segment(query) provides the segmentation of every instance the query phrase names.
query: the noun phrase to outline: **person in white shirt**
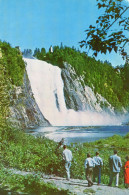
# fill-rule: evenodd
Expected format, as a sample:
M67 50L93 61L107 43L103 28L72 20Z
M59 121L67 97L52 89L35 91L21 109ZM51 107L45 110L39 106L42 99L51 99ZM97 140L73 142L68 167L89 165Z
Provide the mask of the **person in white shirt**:
M92 159L90 154L88 152L87 157L85 160L84 167L85 165L86 178L88 182L88 187L92 186L93 185L92 178L93 172L93 168L95 165L95 161Z
M101 169L103 165L103 161L101 157L99 156L99 152L96 152L96 156L93 157L94 162L95 160L94 174L94 181L96 176L97 178L98 176L98 186L101 182Z
M70 170L72 158L72 153L69 149L68 150L66 145L65 144L63 147L64 151L63 152L63 159L65 162L65 167L67 176L67 180L70 180Z

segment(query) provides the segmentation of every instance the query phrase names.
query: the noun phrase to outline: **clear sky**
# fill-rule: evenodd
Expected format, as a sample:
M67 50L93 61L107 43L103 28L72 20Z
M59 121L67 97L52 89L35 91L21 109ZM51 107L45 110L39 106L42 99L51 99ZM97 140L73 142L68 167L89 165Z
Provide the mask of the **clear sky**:
M13 47L20 46L21 50L28 49L42 48L43 46L47 51L50 46L59 45L60 47L61 42L67 46L79 48L79 41L85 39L85 34L84 30L88 28L90 24L94 25L97 17L100 13L96 5L97 4L96 0L0 0L0 40L9 42ZM114 53L110 55L99 55L98 58L102 60L107 60L111 62L113 66L119 65L124 63L119 55L115 55ZM124 1L129 4L129 0Z

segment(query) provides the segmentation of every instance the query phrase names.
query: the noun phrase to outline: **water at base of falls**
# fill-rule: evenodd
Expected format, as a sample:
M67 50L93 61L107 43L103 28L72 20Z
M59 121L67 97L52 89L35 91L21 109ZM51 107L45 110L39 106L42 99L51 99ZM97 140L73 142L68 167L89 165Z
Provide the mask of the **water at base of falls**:
M40 136L44 136L48 138L57 142L59 142L63 137L65 141L65 144L76 143L81 143L90 142L105 138L110 137L117 134L118 135L125 136L129 131L129 126L90 126L91 127L85 126L67 126L68 127L64 126L60 127L40 127L36 129L26 130L26 132L33 135L37 137Z

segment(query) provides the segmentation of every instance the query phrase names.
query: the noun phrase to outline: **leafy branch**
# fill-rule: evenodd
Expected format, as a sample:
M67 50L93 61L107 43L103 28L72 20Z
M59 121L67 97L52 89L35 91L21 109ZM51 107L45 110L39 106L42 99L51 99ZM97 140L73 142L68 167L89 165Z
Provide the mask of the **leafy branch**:
M123 59L124 59L128 60L129 58L126 51L125 50L125 46L129 43L129 39L127 36L126 31L129 31L129 17L123 17L123 15L129 8L129 6L124 6L126 5L122 4L123 0L96 0L99 1L97 5L98 9L103 8L105 9L103 15L99 16L97 20L96 21L96 26L92 26L91 24L87 30L85 30L86 34L86 39L81 41L80 44L81 47L85 46L87 48L85 49L90 49L93 51L93 55L96 56L100 52L106 54L108 50L109 53L113 50L120 53ZM120 30L112 29L112 26L116 25L117 20L119 19L118 25ZM111 29L111 31L108 30Z

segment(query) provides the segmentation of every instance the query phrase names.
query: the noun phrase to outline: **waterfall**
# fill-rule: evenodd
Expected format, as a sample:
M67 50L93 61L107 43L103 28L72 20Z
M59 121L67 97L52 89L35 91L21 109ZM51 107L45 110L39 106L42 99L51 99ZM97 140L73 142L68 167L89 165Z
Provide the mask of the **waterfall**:
M54 126L87 126L92 125L90 126L97 125L120 125L121 123L120 118L117 117L112 115L112 116L107 113L103 113L94 112L89 110L83 111L78 111L78 112L71 109L67 110L64 97L63 87L64 85L61 76L61 69L48 63L47 62L35 59L30 59L24 58L24 60L27 64L26 68L27 72L35 99L42 113L47 120Z

